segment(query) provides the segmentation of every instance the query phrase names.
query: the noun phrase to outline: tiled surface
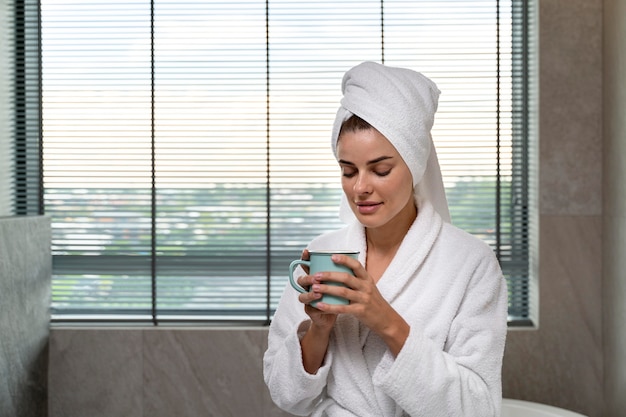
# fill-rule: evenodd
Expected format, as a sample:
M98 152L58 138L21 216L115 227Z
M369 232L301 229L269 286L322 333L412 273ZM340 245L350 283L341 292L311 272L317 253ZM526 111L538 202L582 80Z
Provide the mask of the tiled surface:
M541 0L540 5L540 55L539 59L540 95L540 205L542 214L553 215L602 215L602 0Z
M51 261L50 252L50 226L49 219L41 217L0 218L0 416L39 417L45 416L47 405L46 390L47 386L48 334L50 294Z
M61 417L110 417L114 416L137 417L144 417L142 401L143 383L142 333L137 330L110 329L98 328L93 330L77 329L58 331L52 330L50 340L49 399L50 416Z
M603 362L602 345L602 270L601 259L602 219L598 216L543 216L541 223L540 311L539 330L509 331L503 368L503 388L505 397L524 399L554 405L579 412L590 417L602 417Z
M50 417L97 416L152 417L189 417L202 416L227 417L268 416L275 417L288 416L273 405L263 381L262 372L262 357L267 345L267 330L262 328L233 330L204 328L194 329L179 328L175 329L159 328L112 330L96 328L85 329L53 328L51 332L50 401Z
M157 417L178 416L258 416L269 405L268 398L262 375L262 357L265 349L267 333L261 330L189 330L180 329L144 331L144 371L145 415Z

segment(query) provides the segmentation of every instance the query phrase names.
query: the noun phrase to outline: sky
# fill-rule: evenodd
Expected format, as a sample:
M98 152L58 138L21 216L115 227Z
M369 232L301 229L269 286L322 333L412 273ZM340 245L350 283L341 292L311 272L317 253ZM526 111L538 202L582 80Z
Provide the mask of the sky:
M386 64L412 68L432 78L443 92L433 133L445 180L449 186L460 178L494 175L496 155L496 22L494 1L387 1L382 30L380 1L269 2L269 29L266 33L265 1L207 1L155 2L153 69L149 1L72 1L42 0L44 168L47 188L79 187L146 188L151 180L153 126L158 186L169 188L197 188L223 182L263 184L266 180L268 135L271 181L286 186L307 183L337 183L338 172L329 147L330 131L340 96L340 81L344 71L363 60L383 60ZM501 135L510 138L510 122L507 118L510 100L510 15L501 15L501 117ZM502 158L511 158L505 145ZM152 99L155 119L152 126Z

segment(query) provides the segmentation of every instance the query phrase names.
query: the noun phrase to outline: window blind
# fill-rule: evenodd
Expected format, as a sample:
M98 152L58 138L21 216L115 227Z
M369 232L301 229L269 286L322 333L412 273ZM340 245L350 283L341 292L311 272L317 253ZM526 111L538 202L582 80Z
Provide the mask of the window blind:
M2 28L3 34L0 49L2 55L0 72L1 76L0 107L0 183L0 215L34 215L43 214L41 172L41 128L40 73L39 10L37 1L27 0L20 2L7 2L2 14Z
M523 2L509 1L206 1L102 1L80 2L42 0L44 183L45 212L53 219L53 319L58 320L92 320L269 322L285 284L288 265L315 235L341 227L337 216L340 193L340 173L330 151L330 132L339 100L341 77L347 69L365 59L412 68L432 78L443 92L433 131L454 223L490 243L499 256L509 283L511 320L527 316L528 245L526 124Z

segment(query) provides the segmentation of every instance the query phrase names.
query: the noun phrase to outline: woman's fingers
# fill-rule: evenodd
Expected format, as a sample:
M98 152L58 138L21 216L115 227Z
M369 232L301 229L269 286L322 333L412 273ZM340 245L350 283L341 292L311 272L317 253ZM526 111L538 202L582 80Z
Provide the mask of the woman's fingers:
M363 279L368 278L367 272L362 264L358 260L346 255L334 254L331 259L336 263L347 267L353 271L355 277Z
M314 275L302 275L297 279L298 284L308 291L299 295L299 301L305 304L309 304L314 301L320 300L324 294L327 294L347 299L352 302L361 300L360 292L364 291L370 281L374 285L367 272L358 260L348 256L342 255L333 255L333 262L350 268L354 273L354 275L345 272L329 271L315 273ZM305 249L302 253L302 259L308 259L309 253ZM344 285L333 285L330 283L339 283Z
M309 292L301 293L298 297L299 301L304 304L309 304L314 301L319 300L322 296L324 294L313 292Z
M315 283L319 282L319 280L315 277L317 276L307 275L303 275L297 278L297 282L302 288L309 289L309 287Z
M320 299L323 295L317 291L312 290L312 286L319 284L319 280L315 276L307 275L302 275L297 279L297 283L303 288L307 290L307 292L301 293L299 296L299 301L305 304L308 304L313 301Z
M304 249L302 252L301 257L302 260L310 260L310 255L308 249ZM310 274L309 267L305 265L301 265L302 268L308 276L309 272Z

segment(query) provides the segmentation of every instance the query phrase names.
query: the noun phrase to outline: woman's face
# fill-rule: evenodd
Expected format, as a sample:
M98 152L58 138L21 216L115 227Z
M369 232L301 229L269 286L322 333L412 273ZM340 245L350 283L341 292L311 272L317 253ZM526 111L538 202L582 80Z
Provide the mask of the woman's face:
M406 164L395 148L379 131L373 129L342 132L337 144L337 153L342 175L342 187L352 210L361 224L372 229L387 225L394 221L412 221L416 214L416 210L413 195L412 175Z

